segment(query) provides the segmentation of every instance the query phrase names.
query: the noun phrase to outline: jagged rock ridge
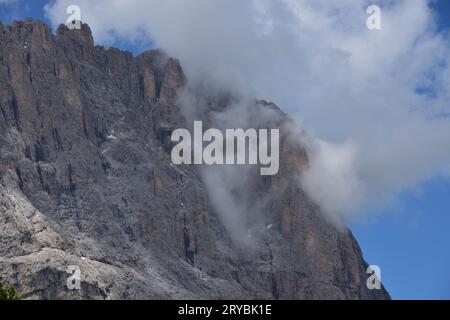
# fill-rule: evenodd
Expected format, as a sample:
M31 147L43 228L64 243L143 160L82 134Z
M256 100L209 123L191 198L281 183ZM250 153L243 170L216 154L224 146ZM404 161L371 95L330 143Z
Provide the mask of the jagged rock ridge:
M358 245L349 231L340 232L321 215L318 207L310 201L291 174L295 168L307 164L307 156L302 148L282 147L280 175L269 178L255 177L249 184L256 198L270 193L271 199L260 218L274 226L262 233L259 248L251 254L233 242L215 210L197 168L193 166L175 167L170 160L170 134L173 128L187 126L177 98L187 81L178 62L157 50L145 52L135 58L127 52L95 46L89 27L84 23L81 30L70 30L61 25L55 34L41 22L29 20L15 22L10 26L0 25L0 279L7 285L14 286L24 298L37 299L175 299L179 298L276 299L357 299L390 298L385 290L367 290L366 285L365 263ZM68 290L66 268L71 265L79 266L82 273L82 290ZM265 102L257 102L254 108L277 108ZM287 121L286 116L277 110L280 122Z

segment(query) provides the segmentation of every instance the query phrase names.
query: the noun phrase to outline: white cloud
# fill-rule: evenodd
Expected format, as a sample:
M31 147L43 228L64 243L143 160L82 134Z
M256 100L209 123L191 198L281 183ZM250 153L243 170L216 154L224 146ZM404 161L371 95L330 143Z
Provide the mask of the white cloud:
M358 176L356 169L356 147L352 144L348 142L341 145L336 145L315 139L309 151L310 163L310 169L303 175L302 180L305 190L315 202L321 204L322 208L331 218L335 223L339 224L343 214L348 214L356 211L362 201L361 197L363 193L361 189L363 185Z
M70 4L77 4L81 7L83 20L89 23L97 40L107 44L118 38L140 40L151 38L157 46L161 47L180 60L190 78L207 77L225 86L242 91L250 95L275 101L283 109L303 123L311 134L334 144L316 141L312 150L314 162L304 181L306 190L332 215L354 211L362 205L383 202L397 192L413 186L431 177L448 171L450 162L450 118L443 116L450 113L450 40L434 30L434 16L426 0L387 0L382 7L382 31L369 31L366 27L366 9L369 4L366 0L327 1L323 0L255 0L251 1L229 0L199 0L195 1L171 0L88 1L58 0L46 8L55 25L66 20L65 8Z

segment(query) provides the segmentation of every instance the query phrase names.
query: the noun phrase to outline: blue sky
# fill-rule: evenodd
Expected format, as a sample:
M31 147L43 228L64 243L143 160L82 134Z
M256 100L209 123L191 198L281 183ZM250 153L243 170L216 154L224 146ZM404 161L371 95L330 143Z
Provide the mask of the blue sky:
M358 240L368 263L379 265L382 271L382 279L393 298L402 299L450 299L450 233L448 228L450 224L450 182L448 178L435 178L414 190L401 195L396 206L379 212L377 216L365 221L351 224L351 229ZM450 0L438 0L434 7L438 16L439 28L444 32L450 30Z
M450 225L450 182L448 178L437 177L414 189L400 195L396 204L375 214L367 215L359 220L351 223L351 228L360 245L369 264L379 265L381 269L382 280L394 299L450 299L450 233L448 229ZM29 17L37 18L49 23L42 10L48 0L39 0L27 1L23 0L7 5L0 5L0 19L4 22L9 23L13 20ZM438 16L439 28L443 31L450 30L450 0L438 0L434 6ZM137 53L139 49L127 43L116 42L115 46Z

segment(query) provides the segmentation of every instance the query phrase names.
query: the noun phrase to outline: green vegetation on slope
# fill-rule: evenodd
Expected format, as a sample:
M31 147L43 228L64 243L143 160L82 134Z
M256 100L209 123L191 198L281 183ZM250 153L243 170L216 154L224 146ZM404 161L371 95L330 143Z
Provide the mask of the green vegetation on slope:
M0 300L18 300L22 299L16 294L16 292L14 288L4 288L1 282L0 284Z

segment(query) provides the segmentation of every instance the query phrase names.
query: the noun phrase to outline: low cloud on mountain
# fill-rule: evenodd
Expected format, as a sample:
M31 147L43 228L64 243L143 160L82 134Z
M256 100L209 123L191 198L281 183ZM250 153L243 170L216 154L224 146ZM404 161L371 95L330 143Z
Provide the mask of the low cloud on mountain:
M246 1L210 0L187 1L179 0L87 1L57 0L50 3L45 10L55 25L67 20L66 8L74 3L80 6L82 20L89 24L97 41L108 46L121 41L131 41L137 45L151 42L179 59L190 81L206 78L217 86L243 94L273 101L290 114L310 135L311 167L303 180L305 190L332 216L356 213L388 202L399 192L412 188L429 179L449 172L450 152L448 145L450 134L449 104L450 96L450 43L448 35L438 32L435 15L426 0L382 1L382 30L369 31L366 27L368 1L282 0L278 1L260 0Z

